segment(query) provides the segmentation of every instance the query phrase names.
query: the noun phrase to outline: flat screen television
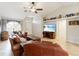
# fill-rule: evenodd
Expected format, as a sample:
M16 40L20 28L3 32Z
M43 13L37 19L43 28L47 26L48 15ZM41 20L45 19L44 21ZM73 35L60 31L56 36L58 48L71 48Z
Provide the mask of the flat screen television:
M44 25L44 31L52 32L56 32L56 24L48 24Z

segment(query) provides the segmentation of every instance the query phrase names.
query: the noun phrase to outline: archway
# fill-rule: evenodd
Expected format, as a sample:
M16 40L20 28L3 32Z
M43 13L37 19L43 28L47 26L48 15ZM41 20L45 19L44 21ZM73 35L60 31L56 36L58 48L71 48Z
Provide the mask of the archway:
M7 30L9 33L10 34L12 34L14 30L15 31L21 31L21 24L19 22L13 21L11 21L6 24Z

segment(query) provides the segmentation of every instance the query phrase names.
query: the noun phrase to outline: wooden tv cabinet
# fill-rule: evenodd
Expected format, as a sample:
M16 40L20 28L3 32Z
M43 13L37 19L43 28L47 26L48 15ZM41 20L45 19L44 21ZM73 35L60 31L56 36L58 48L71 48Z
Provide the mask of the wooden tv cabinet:
M53 32L43 31L43 37L46 37L51 39L55 39L55 32Z

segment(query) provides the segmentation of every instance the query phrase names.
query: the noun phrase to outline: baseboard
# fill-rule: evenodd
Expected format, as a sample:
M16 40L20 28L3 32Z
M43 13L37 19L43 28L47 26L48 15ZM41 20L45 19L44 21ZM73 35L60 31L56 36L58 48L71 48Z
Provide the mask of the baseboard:
M76 42L69 40L66 41L73 44L75 44L79 45L79 42Z

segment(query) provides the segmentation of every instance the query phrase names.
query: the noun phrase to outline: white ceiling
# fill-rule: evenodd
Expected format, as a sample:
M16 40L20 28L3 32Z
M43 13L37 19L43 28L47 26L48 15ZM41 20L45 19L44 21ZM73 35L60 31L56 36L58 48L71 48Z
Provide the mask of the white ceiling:
M2 18L11 19L18 19L16 20L22 19L27 16L34 16L34 14L33 13L25 12L24 13L24 8L22 7L27 6L28 6L28 2L0 2L0 16L4 17ZM77 5L79 3L68 3L62 2L64 3L54 2L36 2L36 7L39 8L43 8L43 11L38 13L43 16L44 16L48 15L52 13L59 8L62 7L74 5Z

